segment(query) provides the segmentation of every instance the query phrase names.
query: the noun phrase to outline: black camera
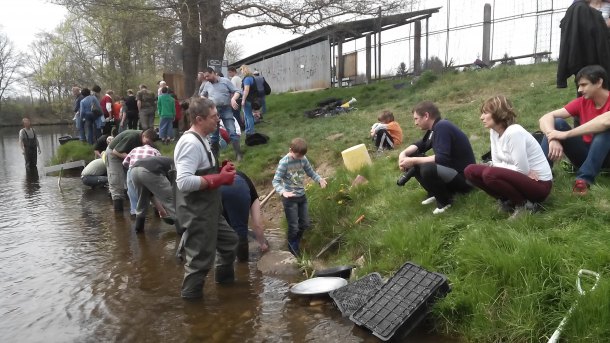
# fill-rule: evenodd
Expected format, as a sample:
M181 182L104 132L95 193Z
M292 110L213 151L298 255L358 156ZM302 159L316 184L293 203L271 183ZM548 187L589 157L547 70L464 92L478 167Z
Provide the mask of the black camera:
M404 186L410 179L410 178L414 176L415 172L415 168L411 168L405 172L397 181L397 185L400 186Z

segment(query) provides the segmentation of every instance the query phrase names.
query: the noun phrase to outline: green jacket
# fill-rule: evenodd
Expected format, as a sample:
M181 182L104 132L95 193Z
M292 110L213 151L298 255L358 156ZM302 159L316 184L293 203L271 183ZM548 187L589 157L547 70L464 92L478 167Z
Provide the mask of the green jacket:
M160 118L174 118L176 114L175 111L175 103L174 99L171 95L167 94L162 94L158 97L157 104L157 108Z

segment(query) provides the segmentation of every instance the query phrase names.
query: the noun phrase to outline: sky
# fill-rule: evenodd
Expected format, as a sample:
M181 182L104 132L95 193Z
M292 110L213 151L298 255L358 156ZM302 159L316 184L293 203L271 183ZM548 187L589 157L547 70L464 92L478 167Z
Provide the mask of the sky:
M7 34L8 38L12 41L16 48L23 52L27 51L28 45L34 41L37 33L42 32L51 31L59 25L68 12L63 6L56 5L44 0L3 0L0 12L0 32ZM229 40L239 42L243 47L243 57L256 53L297 37L288 32L284 32L273 28L261 28L259 29L253 29L246 32L237 32L233 33L229 36ZM265 37L265 40L260 40L261 35Z
M50 31L57 27L67 12L64 7L52 4L42 0L7 0L3 2L0 12L0 32L5 33L13 43L15 47L23 52L27 51L28 45L35 40L37 33Z

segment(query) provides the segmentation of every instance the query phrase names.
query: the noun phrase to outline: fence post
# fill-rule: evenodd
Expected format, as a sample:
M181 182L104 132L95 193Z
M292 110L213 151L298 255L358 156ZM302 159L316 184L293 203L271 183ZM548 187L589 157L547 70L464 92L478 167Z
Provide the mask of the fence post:
M337 87L341 88L342 86L342 81L344 74L344 68L343 47L343 43L344 39L342 35L339 35L338 39L337 40L337 71L336 69L337 75Z
M422 21L418 20L414 22L414 28L415 33L414 34L414 58L413 65L414 63L413 71L415 75L421 74L421 22Z
M483 34L483 38L482 61L488 66L490 62L490 55L491 21L491 6L488 2L484 6Z
M369 32L365 37L366 45L366 49L365 47L366 53L366 83L370 85L371 79L371 71L372 63L371 65L372 60L371 51L371 35Z

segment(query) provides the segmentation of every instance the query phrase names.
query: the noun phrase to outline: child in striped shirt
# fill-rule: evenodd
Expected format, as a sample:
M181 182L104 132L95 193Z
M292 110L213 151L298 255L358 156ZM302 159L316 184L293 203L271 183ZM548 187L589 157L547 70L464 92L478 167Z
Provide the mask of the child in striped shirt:
M310 177L324 189L326 186L326 180L316 173L305 156L307 152L307 144L305 140L301 138L296 138L291 141L289 152L280 160L272 182L276 192L281 195L282 202L288 224L288 247L290 252L296 256L300 255L299 243L305 230L309 227L308 208L304 185L305 174Z

